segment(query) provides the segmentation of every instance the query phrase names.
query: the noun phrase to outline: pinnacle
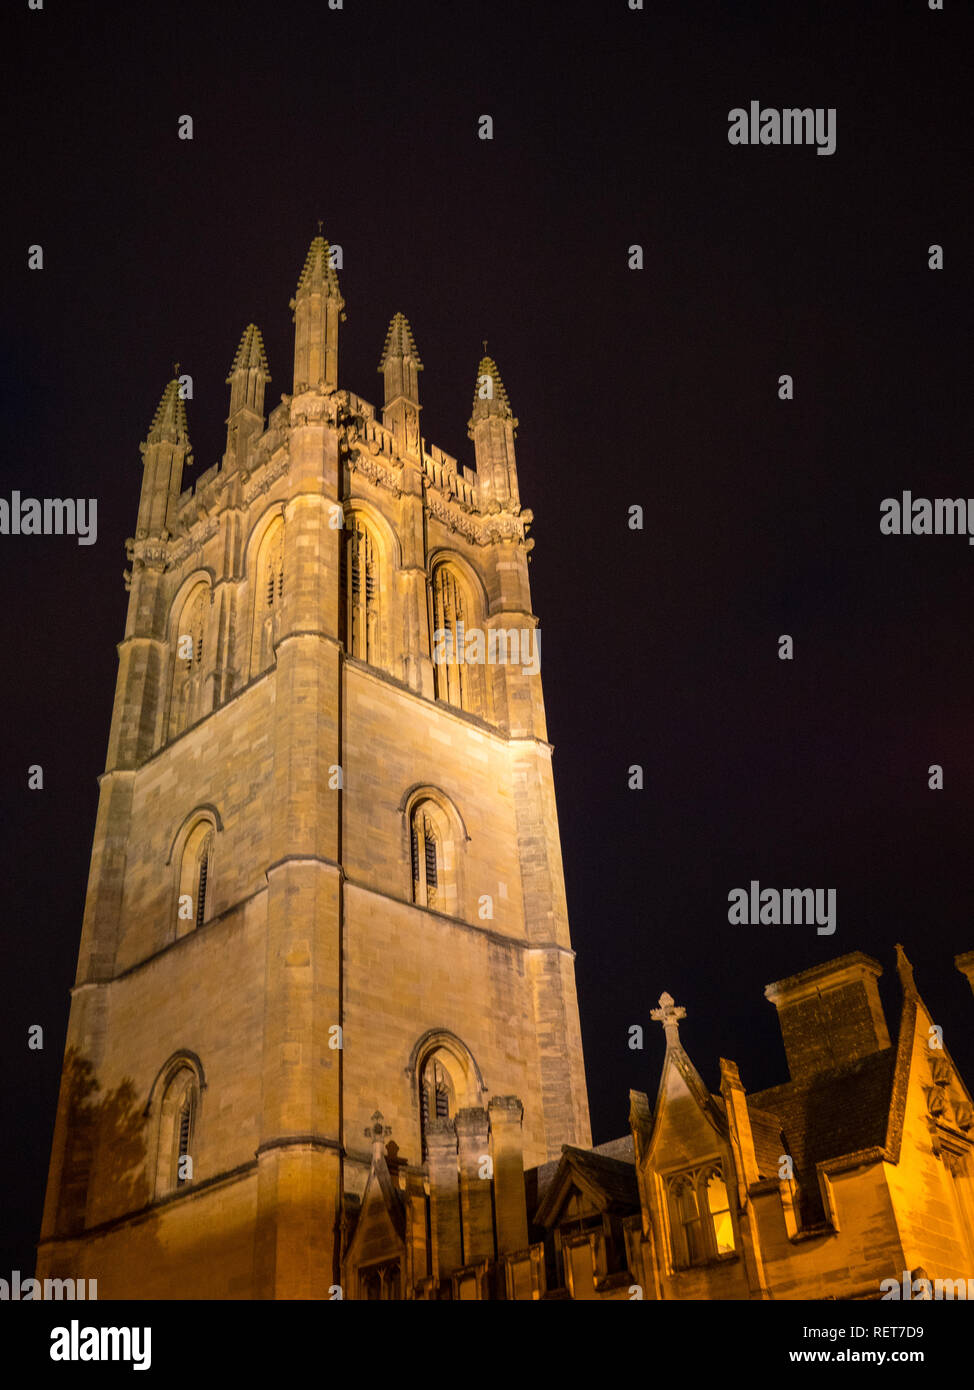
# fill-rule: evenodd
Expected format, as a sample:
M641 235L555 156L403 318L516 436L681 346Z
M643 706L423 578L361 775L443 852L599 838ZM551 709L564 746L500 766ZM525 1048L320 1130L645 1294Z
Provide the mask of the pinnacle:
M423 370L423 365L420 360L409 321L402 313L397 312L390 322L378 370L383 371L389 359L395 357L410 358L416 370Z
M331 263L329 242L320 234L312 240L298 281L297 292L309 288L327 285L329 294L335 297L340 297L337 273Z
M485 353L480 360L475 387L473 404L475 416L479 407L484 407L480 413L509 415L513 414L509 399L496 364L492 358ZM484 385L484 378L489 378L492 395L488 396L480 395Z
M166 442L189 446L187 417L184 403L179 394L179 381L175 376L167 385L154 415L147 439L148 444Z
M239 370L247 370L251 368L260 368L269 382L271 380L267 358L260 329L252 323L245 328L231 367L231 375L226 379L229 385L233 374Z

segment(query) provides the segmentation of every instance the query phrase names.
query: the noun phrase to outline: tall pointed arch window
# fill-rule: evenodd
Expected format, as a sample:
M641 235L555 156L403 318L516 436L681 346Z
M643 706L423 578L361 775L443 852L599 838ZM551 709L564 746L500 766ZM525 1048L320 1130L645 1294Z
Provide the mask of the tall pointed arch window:
M707 1212L715 1246L718 1256L732 1253L735 1249L733 1227L729 1199L726 1185L719 1169L715 1169L710 1173L705 1175Z
M208 919L211 893L211 864L213 840L213 828L209 821L200 821L186 838L180 863L176 920L176 937L180 937L192 930L201 928Z
M422 806L414 813L411 830L411 845L413 901L419 905L435 908L440 907L440 859L439 840L432 816L426 806Z
M376 544L368 529L358 516L352 516L342 538L342 562L341 569L343 640L348 654L371 664L378 664L379 610L380 592Z
M460 579L454 566L445 560L434 567L431 579L433 628L432 647L436 698L465 711L483 716L487 707L484 662L486 658L486 635L478 625L477 608L464 581Z
M199 1083L195 1072L187 1065L180 1065L166 1084L161 1098L156 1173L156 1197L164 1196L190 1184L197 1178L196 1158L199 1098Z
M284 558L284 523L279 517L268 528L258 550L255 571L254 618L251 657L251 678L256 677L273 664L276 645L280 631L280 615L284 594L285 579Z
M445 1054L435 1051L426 1061L421 1069L419 1081L420 1103L420 1118L423 1160L427 1158L427 1131L430 1119L450 1119L455 1115L457 1107L455 1083L447 1066Z
M452 569L446 564L437 565L433 575L434 663L437 697L462 709L470 708L470 693L467 667L463 657L467 617L463 592Z
M711 1164L703 1168L683 1172L667 1178L665 1183L668 1205L673 1268L683 1268L700 1265L719 1258L731 1256L735 1253L735 1236L728 1192L721 1165Z
M465 901L462 864L463 849L468 837L458 809L440 788L423 786L414 788L403 801L402 880L403 897L418 906L451 916L463 916Z
M188 596L175 625L174 637L175 649L170 716L170 737L175 737L203 714L203 667L205 652L206 620L209 607L209 591L205 583L196 586Z

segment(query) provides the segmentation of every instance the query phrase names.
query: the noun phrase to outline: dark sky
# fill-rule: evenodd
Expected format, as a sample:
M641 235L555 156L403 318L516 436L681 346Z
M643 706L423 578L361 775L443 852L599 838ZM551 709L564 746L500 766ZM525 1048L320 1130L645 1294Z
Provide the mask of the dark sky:
M229 363L246 322L262 327L273 373L269 405L291 386L292 330L288 303L318 218L344 253L340 383L379 404L378 361L390 315L408 314L426 369L421 378L424 436L472 465L466 426L484 336L516 409L521 500L535 512L533 571L595 1141L626 1131L629 1087L656 1092L663 1041L648 1015L664 988L688 1009L681 1035L707 1083L718 1086L718 1055L734 1058L750 1091L786 1079L783 1048L764 984L858 949L880 959L890 1028L899 1016L892 944L901 939L954 1059L974 1078L974 997L951 962L974 945L974 641L974 551L962 537L881 537L878 506L885 496L972 497L970 9L955 0L933 13L924 2L765 3L504 3L248 5L89 5L7 9L2 370L7 445L0 455L0 494L98 497L98 542L0 536L3 653L3 1083L1 1272L31 1268L40 1213L125 604L123 540L135 530L143 439L175 358L195 379L189 414L197 476L222 454ZM728 110L761 104L837 108L837 152L728 145ZM837 929L729 926L727 893L750 881L837 889ZM646 1051L627 1050L630 1024L647 1028ZM44 271L25 270L29 244L44 245ZM44 791L27 791L28 764L44 765ZM46 1028L44 1052L26 1050L31 1023ZM795 661L777 660L779 634L794 636ZM629 764L644 765L645 790L627 790ZM927 789L929 764L944 765L944 791ZM944 245L944 271L926 268L932 242ZM629 244L644 246L645 269L627 269ZM481 113L494 116L493 142L476 138ZM777 378L794 376L795 400L778 400ZM194 116L193 142L175 136L181 114ZM644 507L645 530L627 529L632 504Z

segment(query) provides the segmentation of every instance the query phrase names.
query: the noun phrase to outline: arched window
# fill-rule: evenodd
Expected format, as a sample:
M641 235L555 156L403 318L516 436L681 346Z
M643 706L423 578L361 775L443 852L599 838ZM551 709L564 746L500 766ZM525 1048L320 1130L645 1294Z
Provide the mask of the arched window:
M199 1105L199 1090L198 1077L189 1065L180 1065L167 1082L161 1099L156 1182L156 1196L160 1197L192 1183L196 1179L195 1162L196 1135Z
M199 584L191 591L184 603L174 630L175 651L170 712L170 737L175 737L203 714L203 666L205 651L205 628L209 605L209 590L205 584Z
M468 838L462 819L455 805L441 789L424 785L412 788L404 797L399 808L403 815L403 877L401 881L405 895L417 906L455 917L462 916L465 901L462 878L462 850Z
M436 697L460 709L482 716L486 710L484 664L487 652L487 636L477 625L477 614L466 587L451 564L444 562L435 565L432 576L433 639L432 646Z
M707 1206L717 1254L722 1255L732 1253L735 1248L733 1226L727 1189L719 1169L714 1169L705 1179L706 1184Z
M455 1035L442 1029L433 1029L419 1038L412 1051L407 1070L416 1089L413 1100L417 1103L422 1155L426 1159L428 1126L432 1120L450 1120L463 1108L481 1107L485 1104L486 1090L482 1074L473 1055L463 1041Z
M455 575L448 565L442 564L435 568L432 581L434 625L434 666L437 698L463 709L469 708L468 670L464 658L466 623L466 607L463 594Z
M255 678L273 664L276 644L279 636L281 607L284 593L284 523L279 517L268 528L258 549L255 570L254 614L251 659L251 679Z
M181 856L178 889L176 937L181 937L193 929L200 929L207 919L207 894L211 879L211 864L213 840L213 828L209 821L200 821L187 836Z
M696 1184L690 1176L677 1183L674 1188L674 1195L679 1224L679 1244L685 1256L685 1262L690 1265L700 1264L705 1260L707 1252Z
M423 1161L427 1156L427 1127L431 1119L451 1119L456 1113L456 1087L447 1065L447 1055L441 1050L430 1055L422 1066L419 1079L420 1099L420 1119Z
M414 813L411 831L411 846L413 901L418 904L432 908L439 908L439 871L440 855L438 849L438 840L433 819L426 806L422 806Z
M677 1268L700 1265L719 1257L733 1254L735 1249L734 1231L727 1189L720 1166L713 1164L705 1168L677 1174L667 1179L666 1183L669 1211L673 1265Z
M380 590L376 546L372 536L360 517L352 516L343 534L341 543L342 637L347 653L370 664L379 664L379 604Z

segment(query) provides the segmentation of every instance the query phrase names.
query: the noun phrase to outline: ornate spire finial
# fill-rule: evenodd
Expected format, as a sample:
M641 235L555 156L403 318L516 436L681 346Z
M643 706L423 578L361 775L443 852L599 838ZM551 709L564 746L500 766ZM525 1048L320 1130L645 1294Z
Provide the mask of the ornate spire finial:
M311 242L297 285L297 293L314 287L319 290L324 286L326 294L336 298L341 298L336 270L333 265L330 244L320 232Z
M401 312L397 312L391 319L378 369L382 372L390 358L409 358L417 371L423 370L423 365L420 360L408 319Z
M495 361L486 352L486 340L482 340L485 350L480 362L475 386L473 406L474 419L479 419L488 414L509 417L513 414L508 396Z
M167 385L154 415L146 443L168 442L189 447L188 430L185 403L180 397L178 380L175 375ZM174 364L174 372L178 374L179 364Z
M175 362L172 364L173 368L173 375L174 379L178 379L180 372L180 363Z
M255 324L251 323L244 330L231 366L231 376L235 371L258 368L265 374L268 381L271 379L261 332ZM231 378L227 377L228 384Z
M323 220L319 218L317 221L318 234L321 235L323 226Z
M679 1043L678 1021L686 1017L686 1009L682 1006L674 1006L674 999L669 993L665 992L660 996L659 1003L660 1007L651 1011L651 1018L655 1021L662 1022L668 1047Z

